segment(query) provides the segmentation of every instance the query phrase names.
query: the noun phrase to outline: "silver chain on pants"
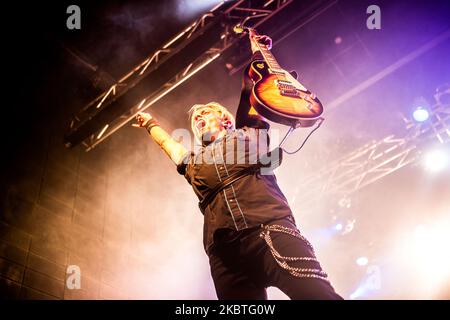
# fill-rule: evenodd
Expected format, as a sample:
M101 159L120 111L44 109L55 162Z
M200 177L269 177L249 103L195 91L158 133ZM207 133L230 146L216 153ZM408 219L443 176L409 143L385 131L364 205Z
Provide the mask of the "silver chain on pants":
M278 264L280 266L294 276L302 278L317 278L329 282L327 278L327 274L320 269L310 268L303 268L293 267L288 264L288 262L302 261L315 262L320 266L318 261L315 256L314 250L312 246L308 240L300 234L299 230L289 228L279 225L261 225L264 230L260 232L260 237L264 239L269 247L272 255ZM296 257L282 256L274 247L270 234L271 231L284 233L295 237L304 241L311 250L313 254L313 257Z

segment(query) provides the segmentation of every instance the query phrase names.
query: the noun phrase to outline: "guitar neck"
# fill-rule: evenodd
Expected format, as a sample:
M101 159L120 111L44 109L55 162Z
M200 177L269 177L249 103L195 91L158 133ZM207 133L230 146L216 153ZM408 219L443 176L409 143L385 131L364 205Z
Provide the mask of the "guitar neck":
M255 42L256 44L264 58L264 59L268 65L271 70L277 72L282 72L284 71L280 66L275 58L267 47L267 46L256 41Z

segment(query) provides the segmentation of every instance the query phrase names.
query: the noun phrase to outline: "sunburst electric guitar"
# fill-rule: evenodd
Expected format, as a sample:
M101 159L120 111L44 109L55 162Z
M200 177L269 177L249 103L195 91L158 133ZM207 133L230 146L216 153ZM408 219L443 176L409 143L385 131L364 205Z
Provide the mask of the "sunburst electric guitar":
M259 49L264 59L253 61L250 66L249 74L254 83L250 99L251 104L259 114L272 121L290 126L299 127L310 127L319 119L323 112L323 106L317 97L300 83L293 75L282 68L280 66L266 45L258 42L253 39L252 40ZM240 26L234 29L238 34L240 30L252 31L257 36L256 30Z

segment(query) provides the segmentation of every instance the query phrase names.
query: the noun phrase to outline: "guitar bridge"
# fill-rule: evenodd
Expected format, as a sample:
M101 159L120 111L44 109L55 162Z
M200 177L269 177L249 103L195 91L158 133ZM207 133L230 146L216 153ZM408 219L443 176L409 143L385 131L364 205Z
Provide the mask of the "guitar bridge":
M284 96L295 97L302 98L300 94L295 90L287 90L289 89L283 90L284 89L280 90L280 94Z

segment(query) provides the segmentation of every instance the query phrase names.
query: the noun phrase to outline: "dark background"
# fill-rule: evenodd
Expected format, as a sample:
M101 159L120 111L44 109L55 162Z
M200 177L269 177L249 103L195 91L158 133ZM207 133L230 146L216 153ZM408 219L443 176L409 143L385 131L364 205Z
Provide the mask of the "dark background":
M81 146L65 149L63 139L73 115L120 77L209 8L195 10L184 1L103 1L49 2L8 4L3 7L3 97L1 122L3 146L1 170L0 255L0 296L10 298L88 298L215 299L215 294L209 274L207 259L201 248L201 217L191 190L169 161L142 131L126 126L88 154ZM382 30L367 30L365 9L373 2L343 0L277 44L273 50L281 65L298 71L303 82L314 90L326 107L338 97L448 30L450 26L449 1L376 1L382 12ZM390 282L374 298L424 298L449 297L445 283L430 294L410 280L415 273L411 270L396 278L387 275L405 267L397 260L389 260L386 256L396 234L423 221L439 221L442 212L447 212L450 193L448 173L430 180L418 166L403 169L358 193L352 207L360 225L349 238L318 245L318 253L338 291L348 297L357 286L364 271L354 269L354 257L369 251L383 267ZM432 95L437 86L450 81L450 43L447 39L340 105L326 110L326 123L301 153L289 158L277 174L282 189L290 200L300 179L369 141L405 131L399 113L409 116L415 97L423 96L432 101ZM169 130L181 127L188 128L187 111L194 103L217 101L235 110L239 98L240 74L229 76L225 67L228 57L219 59L148 110ZM308 208L296 203L293 207L298 222L314 240L315 228L329 224L329 208L324 206L311 222L305 221ZM64 285L66 267L71 264L80 265L82 272L82 290L68 290ZM66 7L71 4L79 4L82 16L82 30L67 30L66 25ZM292 151L304 133L294 133L288 145Z

